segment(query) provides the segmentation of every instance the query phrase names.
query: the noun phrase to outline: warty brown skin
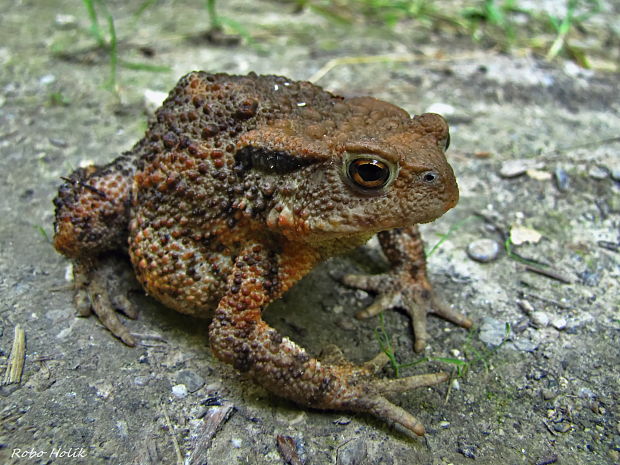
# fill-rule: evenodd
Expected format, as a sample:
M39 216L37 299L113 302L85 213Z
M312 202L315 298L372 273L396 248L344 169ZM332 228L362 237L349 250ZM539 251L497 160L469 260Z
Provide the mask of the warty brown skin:
M198 316L213 315L208 338L214 353L273 392L310 407L367 412L423 435L424 428L412 415L386 400L385 395L445 381L443 373L388 380L374 377L387 360L384 354L361 366L351 365L336 350L320 361L270 327L261 319L261 312L322 260L358 247L376 232L394 270L381 276L345 276L344 283L379 293L375 304L356 315L364 319L394 305L405 309L413 319L417 351L422 350L427 339L426 314L432 312L467 328L472 322L436 300L426 277L424 253L416 224L432 221L457 204L457 183L443 153L450 139L444 118L433 114L413 116L391 104L368 97L343 99L306 82L295 82L278 76L234 76L193 72L182 78L153 118L145 135L132 149L108 165L76 170L59 190L56 204L55 247L74 261L76 304L82 315L92 310L115 335L131 346L136 341L114 313L114 306L131 312L130 301L107 291L103 257L110 251L127 249L137 277L148 293L175 310Z

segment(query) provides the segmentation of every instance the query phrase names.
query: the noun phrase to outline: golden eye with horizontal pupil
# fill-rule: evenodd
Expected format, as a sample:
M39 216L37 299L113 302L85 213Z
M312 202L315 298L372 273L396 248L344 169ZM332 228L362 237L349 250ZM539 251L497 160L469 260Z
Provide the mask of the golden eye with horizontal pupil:
M385 186L390 179L390 168L387 163L381 160L372 158L360 158L349 161L347 172L350 179L356 186L365 189L379 189Z

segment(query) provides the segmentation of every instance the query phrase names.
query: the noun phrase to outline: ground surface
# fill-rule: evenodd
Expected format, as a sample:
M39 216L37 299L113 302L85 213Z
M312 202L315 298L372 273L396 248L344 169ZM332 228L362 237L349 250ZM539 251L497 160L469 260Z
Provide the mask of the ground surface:
M170 73L120 70L120 101L102 87L108 71L106 58L95 52L74 53L93 44L77 32L70 16L82 27L88 26L81 2L18 2L4 4L0 30L0 210L0 363L6 364L17 324L26 330L26 359L21 383L0 387L0 463L176 463L202 449L209 464L285 464L277 448L277 435L293 437L303 464L343 464L611 464L620 462L620 254L620 162L620 88L618 74L585 71L562 59L551 64L527 56L511 57L470 47L466 39L426 37L413 30L387 35L359 27L347 30L311 13L296 14L282 3L233 2L221 12L245 25L256 44L227 47L210 45L198 37L207 20L199 5L163 2L147 10L131 33L121 37L119 45L128 60L171 65ZM479 329L470 333L431 318L428 357L448 357L470 362L467 373L449 384L396 397L396 401L419 417L429 429L425 439L413 439L369 417L305 410L271 395L214 359L208 348L207 323L176 315L137 291L131 295L142 311L139 320L125 323L143 338L137 349L123 346L93 319L76 319L67 278L67 261L51 248L53 210L51 203L61 177L86 160L104 163L138 140L145 124L143 90L168 91L180 75L191 70L274 73L307 80L332 57L389 54L415 54L415 60L337 66L317 83L344 95L374 95L418 113L431 107L447 115L453 132L450 156L462 192L459 206L434 224L423 227L429 245L454 226L459 226L430 258L431 277L441 295L472 318ZM354 321L352 314L372 301L372 296L342 287L333 277L346 271L381 268L373 243L367 249L322 265L266 312L269 322L316 354L328 343L337 343L349 358L362 362L380 350L375 337L380 320ZM547 263L570 284L528 271L502 249L506 233L516 224L541 232L540 241L513 248L521 256ZM414 360L409 322L401 313L386 313L385 324L401 363ZM499 258L485 265L469 259L466 246L482 237L502 243ZM207 448L198 446L206 420L227 407L233 405ZM522 160L531 171L512 178L499 175L507 160ZM404 374L452 369L456 366L435 361L404 370ZM120 29L132 21L130 11L113 9ZM487 349L505 336L505 322L512 330L500 349ZM607 20L617 25L619 12L608 7ZM15 449L41 456L15 458ZM85 457L59 457L58 452Z

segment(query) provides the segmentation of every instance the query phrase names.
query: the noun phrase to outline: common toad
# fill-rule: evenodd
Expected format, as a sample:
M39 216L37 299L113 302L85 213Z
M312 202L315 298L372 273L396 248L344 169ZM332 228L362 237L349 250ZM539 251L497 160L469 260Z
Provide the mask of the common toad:
M345 284L378 293L377 301L357 316L365 319L391 307L403 307L413 320L416 352L422 350L427 342L426 315L432 312L466 328L472 322L437 300L427 279L422 242L416 224L434 220L456 204L459 190L444 154L450 140L446 120L432 113L412 117L399 107L370 97L341 98L307 82L296 82L278 76L237 76L193 72L183 77L154 116L145 135L131 150L105 166L91 166L74 171L61 187L57 196L54 247L74 262L75 304L82 315L93 310L106 327L126 344L135 345L135 340L113 311L117 307L132 315L130 300L111 291L103 273L105 253L127 249L137 277L146 291L165 305L186 314L212 317L208 336L213 353L271 391L305 406L370 413L422 435L425 428L409 413L388 401L384 395L446 381L445 372L394 379L381 379L374 376L388 360L384 353L359 367L348 362L336 351L319 360L263 322L260 312L324 259L354 249L376 233L393 269L388 273L366 277L355 275L344 277Z

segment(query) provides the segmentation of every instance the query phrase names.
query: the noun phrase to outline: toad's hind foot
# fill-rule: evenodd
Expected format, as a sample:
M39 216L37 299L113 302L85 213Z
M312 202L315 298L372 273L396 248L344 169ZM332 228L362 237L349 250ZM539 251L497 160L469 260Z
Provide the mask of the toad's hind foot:
M74 281L74 303L80 316L89 316L92 312L96 315L102 324L115 336L128 346L136 346L136 341L127 328L121 322L117 313L117 309L133 320L137 317L137 311L124 292L119 289L122 279L118 276L124 274L116 256L108 256L101 259L86 259L76 260L73 267Z

